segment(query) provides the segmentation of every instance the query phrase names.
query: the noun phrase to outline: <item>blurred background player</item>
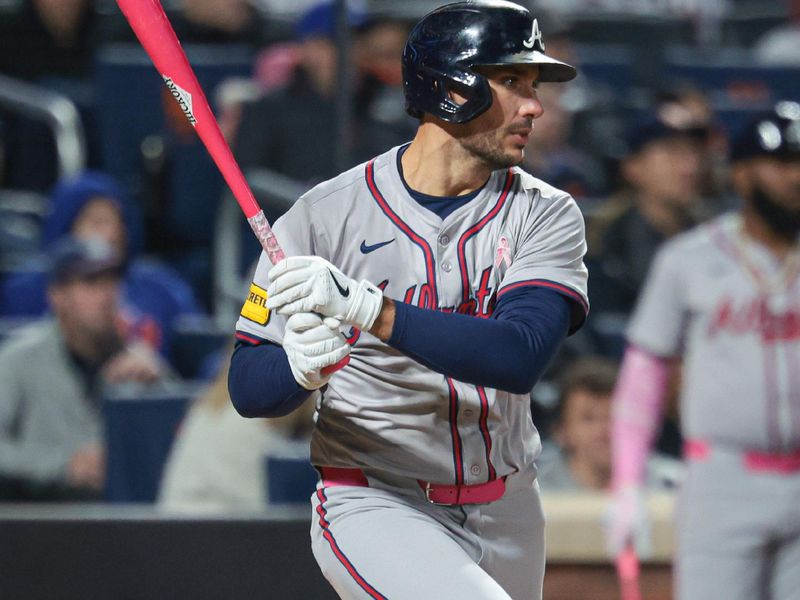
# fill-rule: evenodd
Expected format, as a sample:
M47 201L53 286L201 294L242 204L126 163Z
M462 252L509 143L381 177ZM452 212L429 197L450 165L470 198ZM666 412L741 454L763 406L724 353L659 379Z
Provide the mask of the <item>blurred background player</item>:
M705 598L790 600L797 597L800 581L800 514L797 500L800 495L800 297L800 103L783 102L751 123L734 141L732 149L732 185L743 202L740 210L716 219L666 244L656 259L628 331L629 344L615 396L613 435L613 503L608 532L609 548L616 554L628 543L646 538L646 517L642 503L644 465L658 423L670 371L683 359L681 413L688 467L677 517L676 597L682 600Z

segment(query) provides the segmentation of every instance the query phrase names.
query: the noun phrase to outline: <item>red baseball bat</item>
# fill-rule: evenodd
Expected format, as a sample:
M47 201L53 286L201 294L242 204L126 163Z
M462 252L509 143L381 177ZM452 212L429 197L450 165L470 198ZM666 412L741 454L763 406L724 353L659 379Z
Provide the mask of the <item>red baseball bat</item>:
M115 0L173 96L198 135L220 171L247 219L257 239L273 264L283 260L285 256L262 210L258 204L221 131L203 91L159 0ZM336 364L322 370L327 374L342 368L349 362L349 356Z
M640 586L640 568L638 556L632 544L629 544L616 558L616 568L620 583L622 600L642 600Z

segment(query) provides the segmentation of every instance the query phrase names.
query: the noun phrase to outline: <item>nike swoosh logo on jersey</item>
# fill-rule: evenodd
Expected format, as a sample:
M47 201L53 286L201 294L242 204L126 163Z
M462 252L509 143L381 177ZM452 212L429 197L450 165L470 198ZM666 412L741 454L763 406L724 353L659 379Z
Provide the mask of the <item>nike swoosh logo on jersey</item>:
M333 272L329 268L329 272L334 283L341 295L345 298L349 297L349 287L345 289L341 285L336 278Z
M395 238L391 238L393 239L387 241L378 243L371 245L366 245L366 240L362 241L360 247L360 251L364 254L368 254L395 241Z

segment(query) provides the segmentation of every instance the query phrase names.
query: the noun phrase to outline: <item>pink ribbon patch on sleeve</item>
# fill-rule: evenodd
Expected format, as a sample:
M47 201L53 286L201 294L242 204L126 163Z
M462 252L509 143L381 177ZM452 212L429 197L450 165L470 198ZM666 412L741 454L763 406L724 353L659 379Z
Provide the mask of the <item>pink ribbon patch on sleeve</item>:
M499 239L494 265L496 268L504 263L508 266L510 266L512 262L509 242L505 236L501 236Z

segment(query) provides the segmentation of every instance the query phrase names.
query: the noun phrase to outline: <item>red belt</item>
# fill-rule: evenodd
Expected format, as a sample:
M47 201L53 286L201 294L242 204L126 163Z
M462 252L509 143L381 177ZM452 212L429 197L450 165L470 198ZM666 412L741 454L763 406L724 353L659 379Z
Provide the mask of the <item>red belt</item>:
M794 473L800 471L800 449L787 452L774 452L746 451L742 452L744 465L751 471L762 472ZM711 444L703 440L690 439L685 442L684 448L686 457L695 460L705 460L711 451Z
M479 504L493 502L502 498L505 492L505 476L482 484L470 485L460 485L436 484L419 480L418 483L429 502L434 504L449 505ZM326 487L345 486L369 487L368 480L361 469L352 468L318 467L323 483Z

